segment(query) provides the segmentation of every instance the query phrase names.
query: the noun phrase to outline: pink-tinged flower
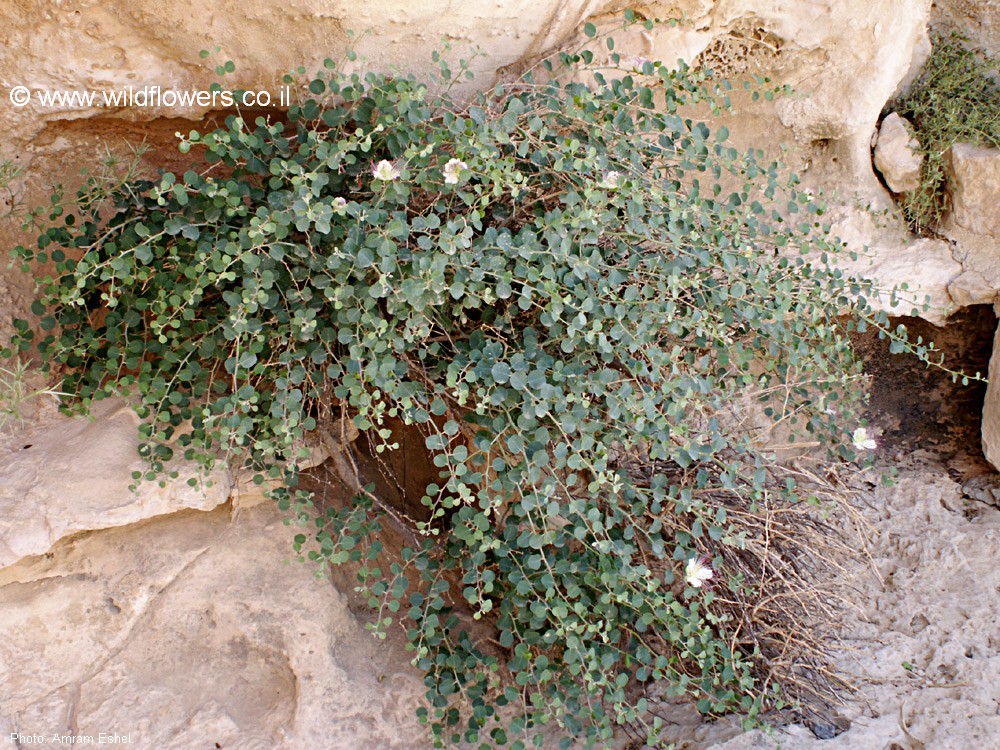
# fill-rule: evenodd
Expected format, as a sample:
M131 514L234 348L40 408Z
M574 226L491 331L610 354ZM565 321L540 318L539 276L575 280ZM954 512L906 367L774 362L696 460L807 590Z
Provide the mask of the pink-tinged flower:
M338 196L333 199L332 204L335 211L341 212L346 209L347 204L347 200L345 198Z
M615 170L610 170L605 172L601 183L602 188L614 189L619 188L620 172Z
M443 170L444 180L445 184L458 184L461 172L468 169L467 163L456 158L453 158L448 161Z
M387 160L380 160L372 169L372 174L374 179L387 182L397 180L401 175L400 170L391 162Z
M685 570L685 580L688 585L695 588L701 588L705 583L713 578L714 572L707 564L707 560L704 556L700 558L691 558L687 563Z

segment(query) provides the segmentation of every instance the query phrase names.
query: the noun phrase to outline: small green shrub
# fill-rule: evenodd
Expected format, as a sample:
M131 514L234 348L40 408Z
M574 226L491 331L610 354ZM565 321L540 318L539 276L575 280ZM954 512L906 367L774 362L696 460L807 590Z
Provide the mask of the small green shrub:
M945 156L949 148L957 142L969 142L1000 147L1000 61L968 47L963 37L953 34L949 36L937 35L933 38L932 53L918 79L907 94L891 107L912 121L925 158L922 166L920 187L904 196L902 203L904 215L913 230L922 234L933 233L949 208Z
M22 209L15 188L23 176L23 169L10 160L0 160L0 202L2 202L2 209L0 209L0 222L19 216Z
M52 388L35 387L30 383L31 373L28 362L12 361L8 367L0 367L0 437L4 436L9 430L20 426L25 419L25 405L32 400L44 396L49 396L57 399L69 395Z
M636 726L654 743L660 721L648 713L642 685L656 682L695 699L703 712L756 712L796 697L796 674L819 685L822 648L787 664L789 628L800 627L796 586L820 554L780 510L813 496L809 474L784 471L739 423L736 404L758 401L770 420L827 449L830 459L852 461L871 447L857 428L864 391L846 332L873 324L890 333L864 301L874 290L829 265L843 249L825 239L818 206L759 151L738 152L718 131L684 114L691 103L728 107L727 86L697 71L646 62L598 66L587 50L511 85L499 85L468 104L447 94L456 77L444 63L440 93L412 77L345 74L333 63L307 85L312 97L278 118L229 117L224 128L183 136L181 148L203 154L205 166L151 180L132 179L114 189L91 179L71 206L55 201L37 247L17 249L23 264L54 264L35 307L41 328L19 321L18 348L36 347L84 405L124 390L139 400L144 451L155 479L175 452L208 465L225 455L285 484L278 494L285 509L309 502L296 488L295 449L310 430L337 432L345 419L390 446L389 418L420 427L441 477L425 491L429 520L409 529L416 540L385 572L378 567L379 498L363 490L350 507L316 517L310 557L337 562L357 559L383 628L401 615L429 690L426 717L440 743L531 744L546 721L603 744L617 724ZM495 642L474 640L464 610L494 626Z

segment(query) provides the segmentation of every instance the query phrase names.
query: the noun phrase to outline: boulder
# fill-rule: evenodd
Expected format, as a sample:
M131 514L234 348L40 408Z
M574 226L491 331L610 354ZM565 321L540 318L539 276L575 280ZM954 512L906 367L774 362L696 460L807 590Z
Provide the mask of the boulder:
M10 565L22 557L46 553L59 538L85 531L120 526L184 509L208 510L225 502L231 490L230 473L220 469L191 487L185 480L196 475L195 467L180 462L176 467L184 478L161 486L158 482L143 482L132 492L133 472L146 468L138 453L138 418L127 404L117 399L98 402L90 418L57 416L8 437L0 452L0 567Z
M956 258L953 247L945 240L913 237L893 213L885 215L858 207L838 206L828 212L832 236L844 242L856 257L843 254L837 259L837 264L844 272L874 282L874 293L868 300L875 309L884 311L893 316L916 315L936 325L942 325L961 305L960 300L989 295L989 290L981 289L979 280L973 276L963 277L964 268L962 259Z
M945 222L946 227L963 229L974 234L992 236L1000 243L1000 148L980 146L968 143L958 143L950 148L947 160L948 181L951 200L951 211Z
M348 602L310 563L287 562L297 528L284 524L274 502L234 511L229 504L209 512L188 511L63 540L45 555L24 560L0 572L0 726L5 731L46 738L47 747L55 736L93 737L95 746L101 733L130 738L129 747L187 750L194 748L288 749L309 747L342 750L357 748L417 749L431 746L415 714L423 699L422 679L410 663L398 630L380 642L367 633L349 609Z
M918 141L913 134L912 125L904 118L895 113L890 113L883 121L880 126L874 151L874 164L883 177L890 190L895 193L906 193L919 187L921 166L924 158Z

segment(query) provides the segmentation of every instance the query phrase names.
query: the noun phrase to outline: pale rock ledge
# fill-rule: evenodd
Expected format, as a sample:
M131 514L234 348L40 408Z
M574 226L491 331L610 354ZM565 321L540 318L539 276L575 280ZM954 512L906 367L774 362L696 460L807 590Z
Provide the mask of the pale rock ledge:
M196 475L195 467L180 462L176 468L183 477L160 486L158 482L142 482L134 493L131 489L133 472L143 470L146 465L138 455L138 417L123 401L111 399L97 403L91 418L58 416L9 437L0 454L0 569L24 557L46 553L61 538L80 532L122 526L185 509L210 510L227 501L233 484L229 472L221 468L192 488L185 479Z

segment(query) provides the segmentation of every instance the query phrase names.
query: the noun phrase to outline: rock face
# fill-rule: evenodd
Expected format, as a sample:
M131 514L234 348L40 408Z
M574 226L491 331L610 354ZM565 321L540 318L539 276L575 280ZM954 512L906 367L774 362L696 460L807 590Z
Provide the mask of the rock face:
M133 471L141 471L145 466L137 454L138 422L134 412L121 401L109 400L98 404L91 419L58 417L43 426L19 432L0 452L0 569L23 557L46 553L58 539L76 532L120 526L185 509L209 510L225 502L232 488L229 473L221 469L194 488L184 481L172 482L161 488L157 482L142 483L136 492L130 491ZM183 463L177 467L184 474Z
M961 306L959 301L963 296L981 292L978 287L972 288L974 280L963 275L963 264L956 259L948 242L929 238L901 239L902 230L895 224L884 225L879 215L871 211L852 210L848 207L838 207L830 211L828 217L834 234L857 253L856 261L844 255L839 262L842 268L854 276L874 280L875 294L869 301L874 308L895 316L917 315L937 325L943 325L951 314Z
M891 113L883 121L879 129L874 154L874 164L884 178L887 185L893 193L905 193L916 189L920 183L920 171L923 160L918 140L913 135L912 126L907 120L896 113Z
M994 467L1000 469L1000 326L998 328L993 345L993 351L989 365L988 377L989 381L983 407L982 438L982 446L985 457ZM1000 317L1000 310L996 311Z
M235 489L228 473L220 471L199 487L188 487L181 464L181 478L165 484L145 483L131 493L132 471L144 467L137 455L137 419L124 401L100 401L90 419L63 417L50 411L37 426L8 435L0 456L0 683L0 734L45 738L44 743L26 739L20 744L55 744L54 737L127 736L130 746L146 748L236 747L254 749L317 747L348 750L358 747L426 748L426 733L415 717L423 695L422 679L410 666L400 631L381 643L367 633L331 582L317 577L315 564L289 563L296 529L285 524L275 503L251 492L240 494L238 507L229 500Z
M0 0L6 26L0 52L0 76L6 97L13 86L27 86L31 100L19 108L7 100L0 128L1 158L11 158L26 172L14 187L16 195L32 206L48 200L50 175L57 174L71 186L80 167L92 166L107 141L122 152L122 141L147 141L158 148L143 160L145 170L188 168L176 150L175 132L189 129L204 117L220 117L207 106L155 103L149 106L105 105L103 93L154 86L181 91L206 90L217 78L215 65L233 59L237 70L225 79L227 86L277 93L283 75L301 64L309 73L320 68L325 57L340 61L356 30L357 71L399 69L425 76L438 69L429 56L447 38L457 59L477 44L486 54L470 58L476 78L464 91L510 79L548 53L581 43L584 22L613 34L622 57L703 62L725 76L765 75L794 89L796 94L758 102L734 93L735 113L726 121L737 145L752 146L777 154L812 187L840 195L845 203L889 207L892 200L873 172L870 135L887 100L916 73L927 52L931 0L847 0L833 3L686 0L642 6L646 16L681 19L679 24L621 30L622 4L608 0L547 0L481 4L435 0L420 6L383 2L355 3L296 0L277 11L263 0L204 9L135 0L73 0L52 4ZM13 316L27 316L32 295L30 279L16 273L1 276L0 344ZM991 40L996 12L968 3L950 2L935 11L939 19L975 18L975 27ZM898 151L906 168L889 178L894 191L912 184L912 158L905 135L892 136L888 119L880 151ZM888 259L907 251L912 238L875 243L866 237L855 249L878 246ZM0 248L31 240L12 228L0 227ZM95 99L42 100L41 95L56 92L94 93ZM912 288L921 284L919 266L914 277L904 279ZM947 308L955 301L946 295L933 302ZM197 52L221 48L205 61ZM1000 283L985 272L986 284Z
M1000 286L1000 149L958 142L949 151L947 162L951 209L944 222L944 233L965 253L964 266L968 269L955 282L956 287L965 280L962 290L969 303L996 303ZM995 467L1000 469L1000 329L998 329L989 368L989 382L983 408L982 445L985 457ZM963 294L952 294L957 303L963 301Z
M879 281L879 292L875 308L884 310L894 316L916 315L938 325L943 325L949 315L957 309L956 304L943 304L944 300L952 299L949 291L960 278L962 267L953 257L947 243L938 240L920 239L908 246L901 252L894 254L873 254L869 264L854 266L856 272ZM907 289L898 289L905 284ZM893 299L899 301L893 306Z
M1000 244L1000 149L959 142L949 150L948 163L948 176L952 207L950 215L946 221L951 226L960 228L976 234L993 236Z
M359 747L413 749L429 746L415 715L424 689L397 640L377 642L357 623L344 598L308 564L286 564L295 530L284 525L274 504L266 503L232 514L229 505L210 512L190 511L64 540L43 557L29 558L0 572L0 728L6 734L97 736L102 733L131 736L131 747L185 750L216 747L266 750L309 747L349 750Z

